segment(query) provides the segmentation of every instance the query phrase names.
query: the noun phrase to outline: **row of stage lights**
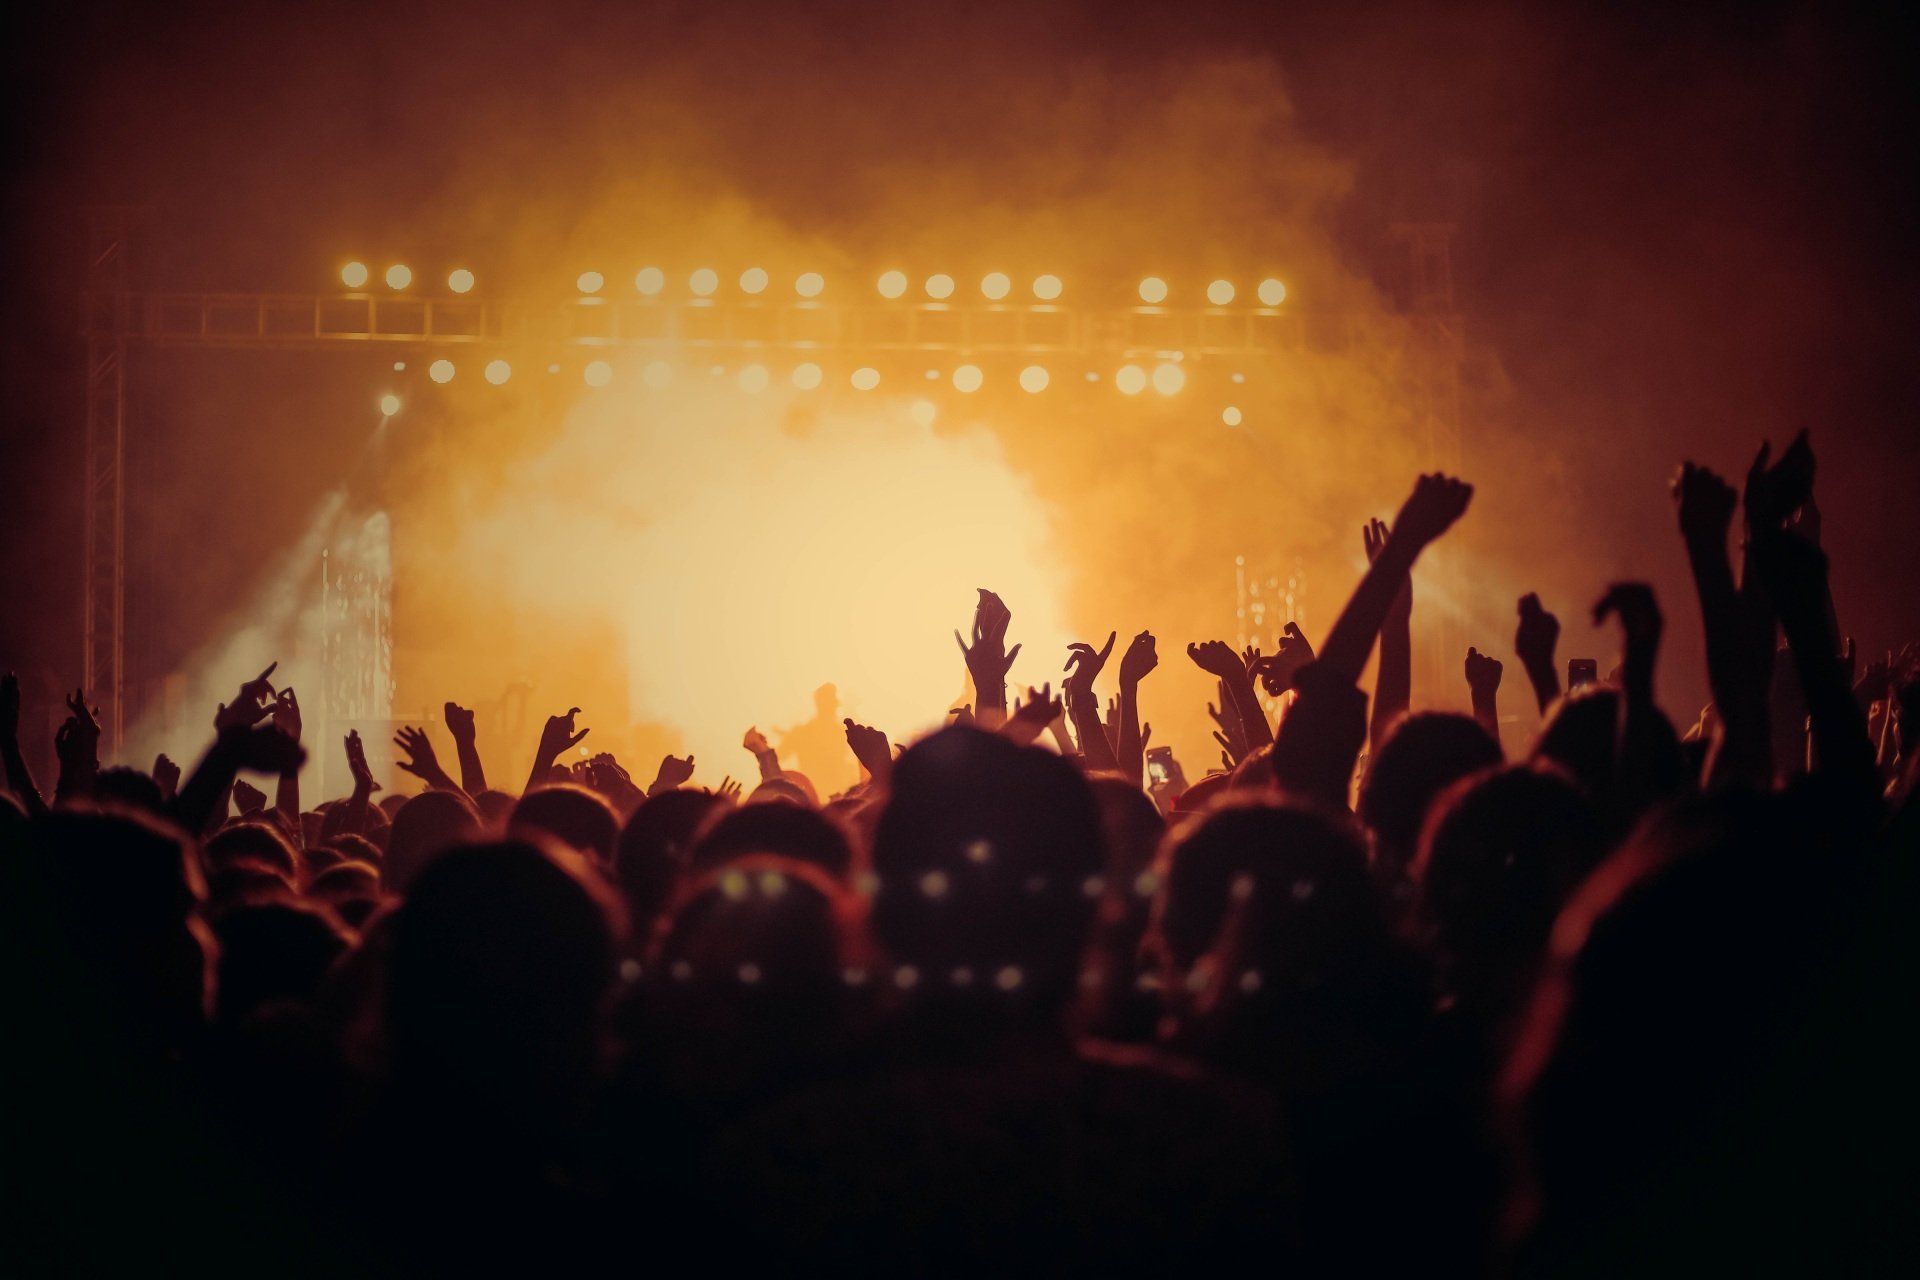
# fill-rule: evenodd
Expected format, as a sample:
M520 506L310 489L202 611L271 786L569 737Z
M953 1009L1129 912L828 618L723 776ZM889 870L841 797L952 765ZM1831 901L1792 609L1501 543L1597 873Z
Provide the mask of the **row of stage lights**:
M1126 363L1113 373L1112 384L1122 395L1135 396L1150 390L1167 397L1178 394L1187 384L1187 372L1178 362L1163 361L1150 368L1138 363ZM963 363L944 376L956 391L969 395L984 388L987 376L978 364ZM752 362L739 368L734 376L740 390L753 395L769 389L774 377L766 365ZM801 362L788 371L788 382L799 391L818 390L826 381L825 371L819 363ZM1054 377L1045 366L1036 364L1023 367L1016 378L1021 390L1038 395L1051 385ZM663 389L673 382L676 368L665 360L656 360L642 367L640 381L651 389ZM592 388L605 387L613 381L613 366L606 360L587 361L582 370L583 381ZM849 385L858 392L878 389L883 377L876 367L862 365L849 375ZM484 366L480 375L491 385L504 385L513 375L512 365L504 359L493 359ZM455 380L458 370L453 361L441 357L427 366L429 380L442 386ZM944 378L939 370L927 370L924 381L939 381ZM1085 380L1098 383L1100 375L1089 371ZM547 366L549 373L560 372L558 363ZM724 366L714 366L715 376L726 373ZM1244 381L1243 375L1234 374L1234 382ZM404 370L404 361L394 367Z
M700 268L688 275L687 288L695 298L712 298L720 288L720 274L711 268ZM905 297L911 284L905 272L891 269L876 279L878 295L891 301ZM1142 303L1154 306L1164 303L1173 292L1164 277L1148 276L1139 281L1136 292ZM636 274L634 287L643 298L662 294L668 281L662 268L645 267ZM1005 272L990 272L979 283L980 292L988 301L1001 302L1012 293L1012 280ZM921 287L929 299L941 303L953 297L958 287L953 276L938 272L926 278ZM1270 276L1258 282L1253 292L1261 307L1279 307L1288 295L1284 283ZM1033 298L1046 304L1059 300L1065 288L1059 276L1043 273L1030 283ZM737 282L741 292L749 296L760 296L772 283L768 271L754 266L742 272ZM1232 281L1217 278L1205 287L1207 303L1222 308L1232 303L1240 292ZM803 299L815 299L825 291L826 280L819 272L806 272L796 277L792 288ZM372 277L368 266L355 260L341 267L340 278L348 289L363 289ZM390 289L403 292L414 282L411 268L397 263L387 268L383 278ZM606 286L605 276L595 270L579 274L575 284L582 296L598 296ZM470 293L476 282L472 272L463 268L450 272L446 287L455 294Z

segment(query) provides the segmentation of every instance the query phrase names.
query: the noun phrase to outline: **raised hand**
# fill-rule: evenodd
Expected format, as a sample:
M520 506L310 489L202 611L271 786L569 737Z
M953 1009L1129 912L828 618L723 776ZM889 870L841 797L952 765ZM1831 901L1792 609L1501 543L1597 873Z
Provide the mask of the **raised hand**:
M364 754L364 745L357 730L350 730L343 741L355 793L369 793L383 789L380 784L374 780Z
M1560 694L1559 678L1555 665L1555 653L1560 632L1560 623L1556 616L1544 609L1536 593L1528 593L1519 598L1517 607L1518 619L1514 640L1514 649L1535 693L1538 708L1543 715Z
M1781 529L1791 514L1811 498L1816 462L1807 434L1803 428L1776 462L1769 463L1770 443L1763 442L1747 474L1743 499L1749 532L1753 535Z
M855 722L850 718L843 718L843 727L848 745L857 761L876 783L883 783L890 777L893 755L887 736L884 732Z
M1499 660L1480 653L1476 648L1470 647L1465 660L1465 677L1473 694L1477 697L1484 692L1490 695L1498 689L1503 672L1503 665Z
M1409 550L1417 551L1440 537L1464 514L1472 498L1473 488L1470 484L1438 473L1419 476L1414 489L1396 517L1388 536L1389 540L1409 542Z
M1083 642L1069 644L1069 655L1063 669L1067 674L1063 685L1068 692L1090 691L1094 681L1103 669L1117 641L1117 631L1112 631L1103 647L1097 649Z
M176 793L181 776L181 767L163 752L156 756L151 772L164 800L171 800Z
M1230 680L1237 676L1245 676L1246 668L1241 657L1226 642L1219 640L1210 640L1204 642L1188 644L1187 651L1189 658L1202 670L1223 680Z
M233 801L240 814L247 815L258 813L265 809L267 800L265 793L244 780L236 780L233 785L232 792Z
M1149 631L1141 631L1131 642L1121 661L1119 672L1119 679L1122 686L1135 686L1157 667L1158 661L1154 638Z
M276 696L273 706L273 724L275 729L295 743L301 742L303 725L301 712L294 689L290 685Z
M728 801L737 801L742 793L742 784L728 775L724 777L713 793Z
M765 735L755 727L750 727L743 736L742 747L757 756L772 750L769 742Z
M647 792L650 796L679 787L689 781L694 772L695 760L692 754L682 758L668 754L661 760L654 779Z
M65 699L70 715L55 733L55 745L60 771L56 786L56 798L65 799L84 793L98 772L98 742L101 730L97 719L98 711L87 707L83 691L77 689Z
M431 789L458 790L457 786L441 766L429 739L423 730L403 725L396 733L393 744L408 757L397 762L397 767L418 777Z
M219 704L214 721L216 731L223 731L234 728L250 728L275 709L275 690L268 679L278 667L276 660L256 678L242 684L233 702Z
M1002 730L1004 735L1024 745L1031 744L1064 713L1064 703L1052 694L1051 681L1037 688L1029 687L1025 699L1017 701L1013 710Z
M1629 700L1645 704L1651 704L1653 668L1663 628L1663 620L1651 587L1645 583L1614 584L1593 608L1593 621L1597 627L1610 616L1618 616L1624 633L1623 684Z
M1688 461L1683 463L1671 486L1682 534L1689 544L1717 545L1723 548L1739 498L1732 486L1711 470Z
M976 701L983 716L994 718L1004 715L1006 706L1005 689L1006 675L1022 646L1015 644L1010 651L1005 646L1005 639L1011 616L1010 611L996 594L980 587L972 627L972 645L958 631L954 633L975 690Z
M456 754L461 770L461 789L475 797L487 788L484 769L477 750L477 733L473 711L448 700L443 707L443 719L456 747Z
M1314 660L1314 652L1311 644L1294 621L1288 621L1279 639L1278 648L1273 655L1259 658L1250 673L1258 676L1269 697L1277 697L1291 689L1294 675L1301 667Z
M580 713L579 707L573 707L563 715L550 716L545 723L539 744L537 754L545 764L550 765L556 761L561 754L575 746L588 734L588 729L575 730L575 719Z

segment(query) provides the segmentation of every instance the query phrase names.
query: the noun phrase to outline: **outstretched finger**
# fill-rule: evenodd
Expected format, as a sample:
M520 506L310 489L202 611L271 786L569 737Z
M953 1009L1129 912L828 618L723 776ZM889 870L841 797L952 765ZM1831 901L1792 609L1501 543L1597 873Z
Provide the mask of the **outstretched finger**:
M591 730L583 728L569 740L567 747L570 748L578 744Z

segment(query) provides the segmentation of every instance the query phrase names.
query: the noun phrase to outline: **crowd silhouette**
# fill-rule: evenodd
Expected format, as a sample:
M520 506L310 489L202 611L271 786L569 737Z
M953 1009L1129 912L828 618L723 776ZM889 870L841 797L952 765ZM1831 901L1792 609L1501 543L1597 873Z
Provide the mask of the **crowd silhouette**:
M7 1246L22 1270L358 1274L676 1267L860 1274L1134 1274L1251 1266L1305 1274L1884 1273L1914 1263L1918 1124L1910 1073L1920 815L1920 654L1859 662L1832 609L1806 435L1775 457L1763 446L1741 488L1688 463L1672 483L1680 535L1700 598L1713 704L1682 733L1655 700L1663 611L1646 585L1612 584L1592 608L1622 636L1617 669L1561 688L1555 617L1534 594L1519 599L1512 649L1545 721L1529 746L1500 741L1501 645L1464 654L1472 715L1416 708L1411 677L1414 563L1469 510L1470 485L1423 475L1393 520L1362 526L1369 568L1318 645L1289 623L1270 654L1202 640L1185 654L1217 682L1220 767L1195 778L1150 736L1139 695L1161 658L1145 631L1120 650L1107 703L1097 691L1119 639L1070 646L1063 681L1011 694L1013 612L984 588L959 648L974 693L954 723L900 749L876 726L843 724L862 782L828 797L751 728L749 781L694 787L694 760L667 756L647 786L605 753L580 761L581 709L549 717L518 795L489 782L472 712L446 705L456 778L422 729L395 740L422 793L383 800L357 734L344 742L352 790L305 807L301 707L268 667L214 711L212 743L193 769L100 767L100 728L82 689L70 696L49 798L22 749L19 682L0 684L0 939L5 939Z

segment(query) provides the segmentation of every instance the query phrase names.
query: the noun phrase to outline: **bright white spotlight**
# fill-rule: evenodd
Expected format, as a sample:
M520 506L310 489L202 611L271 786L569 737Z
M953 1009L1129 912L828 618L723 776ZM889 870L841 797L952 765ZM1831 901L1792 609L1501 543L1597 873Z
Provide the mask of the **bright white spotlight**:
M977 365L963 364L955 369L952 376L952 382L955 389L963 393L972 393L978 391L984 382L983 372Z
M402 264L396 264L389 267L385 274L385 280L389 287L396 290L405 289L411 283L412 275L410 268Z
M1141 280L1138 287L1138 293L1141 301L1153 306L1164 302L1168 294L1168 286L1164 279L1152 275Z
M818 272L806 272L797 277L795 284L795 291L802 298L813 298L819 296L824 288L824 277Z
M910 405L909 414L912 420L921 427L931 427L937 416L937 409L932 401L924 399L917 399Z
M1218 279L1211 282L1208 286L1206 295L1210 303L1215 306L1226 306L1232 302L1236 293L1234 285L1230 281L1223 279Z
M992 301L999 301L1007 297L1011 287L1011 281L1006 273L996 271L988 274L981 281L981 289L983 296Z
M1033 365L1023 369L1019 376L1019 385L1029 393L1038 393L1046 389L1050 381L1050 376L1045 366Z
M379 406L382 416L390 418L400 412L401 402L397 395L389 393L380 397Z
M665 274L659 267L648 266L638 271L635 278L635 288L641 295L651 297L659 294L665 286Z
M401 372L406 369L406 361L395 361L393 367L394 371Z
M1186 384L1186 374L1180 365L1168 362L1159 364L1152 373L1152 384L1155 391L1164 396L1170 396L1179 392Z
M944 300L951 297L955 289L955 282L950 275L940 273L929 277L924 284L925 291L930 298L937 300Z
M1277 307L1284 301L1288 292L1282 282L1273 278L1268 278L1261 281L1257 287L1257 296L1261 304L1268 307Z
M588 362L583 371L583 378L587 385L595 388L607 386L612 378L612 368L608 362L601 360Z
M885 298L896 299L903 295L907 287L907 277L903 271L891 270L882 274L877 281L878 292Z
M717 272L710 268L702 268L694 271L689 278L689 287L692 293L699 297L709 297L717 290L719 281Z
M1041 301L1050 302L1058 299L1062 292L1062 283L1059 277L1051 274L1043 274L1033 281L1032 290L1035 297Z
M511 377L511 365L503 359L496 359L486 364L483 374L486 381L494 385L504 384Z
M1129 364L1120 368L1115 375L1114 382L1117 389L1128 395L1136 395L1145 389L1148 379L1146 371L1137 365Z
M876 368L869 367L861 367L853 372L850 379L851 384L856 390L869 391L877 387L880 381L880 375Z
M753 267L743 272L739 278L739 288L748 295L758 295L766 289L769 281L768 273L763 268Z
M1229 405L1222 410L1222 422L1229 427L1239 427L1243 420L1243 413L1237 406Z
M352 261L345 264L340 271L341 282L349 289L361 289L368 281L370 274L365 264L357 261Z
M437 384L446 384L454 378L456 370L454 364L448 359L439 359L431 363L428 370L430 379Z
M452 271L449 275L447 282L449 290L457 294L465 294L472 290L475 284L475 275L469 270L463 268Z
M741 369L736 380L741 390L750 394L756 394L763 391L768 387L770 380L768 371L764 365L750 364Z
M581 293L590 295L598 293L604 287L604 278L600 272L590 270L581 273L577 278L576 283L577 287Z
M641 375L643 383L649 388L660 389L669 385L673 377L673 370L671 365L665 361L653 361L644 367Z
M813 390L821 385L823 378L823 371L817 363L807 362L795 367L791 374L791 381L794 387L801 390Z

